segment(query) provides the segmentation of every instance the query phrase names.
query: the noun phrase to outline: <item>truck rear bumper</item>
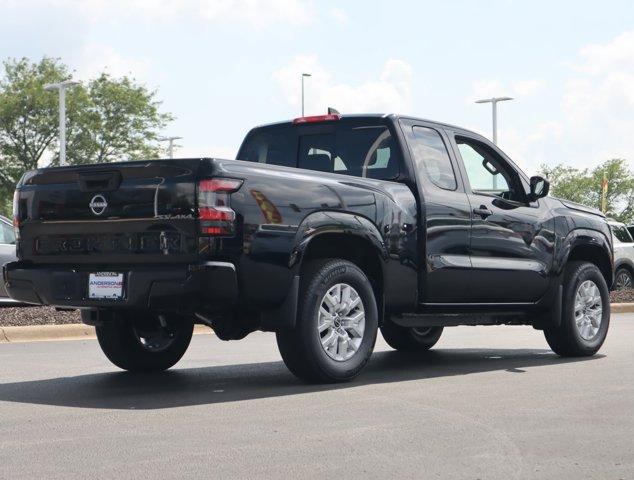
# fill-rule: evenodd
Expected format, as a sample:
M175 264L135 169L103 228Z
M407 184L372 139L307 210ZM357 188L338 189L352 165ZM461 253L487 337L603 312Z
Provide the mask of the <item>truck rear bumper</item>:
M234 265L226 262L208 262L194 265L170 266L108 266L107 268L79 269L66 266L38 266L25 262L13 262L5 265L3 269L3 278L10 297L20 302L61 307L94 308L118 307L125 308L194 308L199 305L229 308L235 304L238 294L237 278ZM88 278L90 273L105 270L124 273L124 287L123 296L120 300L88 298Z

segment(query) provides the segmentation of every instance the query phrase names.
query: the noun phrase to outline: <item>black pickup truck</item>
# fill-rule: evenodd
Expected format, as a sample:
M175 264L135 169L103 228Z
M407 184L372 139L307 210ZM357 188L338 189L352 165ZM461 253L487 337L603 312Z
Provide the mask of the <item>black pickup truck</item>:
M100 347L114 364L130 371L155 371L172 367L187 349L195 323L209 325L222 340L240 339L255 330L274 331L283 360L294 374L310 381L327 382L349 380L368 363L379 328L388 344L398 350L425 351L437 342L444 327L462 325L529 325L544 331L548 344L560 356L594 355L606 337L610 316L608 289L614 277L611 232L600 212L548 196L549 183L541 177L528 178L501 150L480 135L454 126L398 115L340 115L330 114L257 127L247 134L235 161L210 158L144 161L39 169L25 173L15 192L14 213L19 261L4 266L4 280L9 293L17 301L81 309L83 322L95 325Z

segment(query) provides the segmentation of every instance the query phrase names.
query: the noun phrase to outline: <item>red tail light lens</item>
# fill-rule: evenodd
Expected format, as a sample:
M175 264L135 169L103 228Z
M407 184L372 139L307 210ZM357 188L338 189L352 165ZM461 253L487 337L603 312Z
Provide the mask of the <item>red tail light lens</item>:
M199 186L199 192L219 192L232 193L238 190L242 186L243 181L238 179L218 178L209 179L200 181Z
M230 194L236 192L241 186L243 181L238 179L220 178L213 178L200 181L198 187L198 200L200 228L202 234L213 236L231 236L235 234L235 224L236 214L230 207Z

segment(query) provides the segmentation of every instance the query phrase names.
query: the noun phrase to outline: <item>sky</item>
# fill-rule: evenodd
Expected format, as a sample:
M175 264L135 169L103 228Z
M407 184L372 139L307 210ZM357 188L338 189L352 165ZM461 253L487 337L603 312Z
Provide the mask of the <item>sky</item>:
M114 76L128 75L156 91L164 109L176 117L163 134L182 136L176 156L212 156L234 158L243 136L254 125L294 118L301 115L301 72L313 74L306 81L306 114L323 114L330 105L343 113L400 113L451 123L491 136L491 106L474 104L477 98L508 95L516 99L499 105L499 146L529 174L535 173L541 164L592 167L610 158L626 158L634 168L634 2L630 0L580 1L454 0L439 1L217 0L0 0L0 59L27 57L35 61L44 56L57 57L72 68L77 80L87 80L105 71Z

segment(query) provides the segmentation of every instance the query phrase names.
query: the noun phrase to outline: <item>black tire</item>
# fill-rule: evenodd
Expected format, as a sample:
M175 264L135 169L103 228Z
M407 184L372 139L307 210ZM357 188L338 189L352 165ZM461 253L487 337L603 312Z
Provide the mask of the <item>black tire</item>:
M441 336L443 331L443 327L431 327L425 328L403 327L398 325L388 320L381 327L381 332L383 337L390 347L396 350L409 352L426 351L430 349L437 343Z
M193 332L193 320L184 317L174 316L164 316L163 321L166 325L162 326L157 314L150 312L122 312L113 315L113 318L96 327L97 339L102 350L108 359L119 368L133 372L153 372L167 370L179 361L187 349L191 340Z
M300 287L300 299L296 326L293 330L281 331L276 334L279 351L285 364L294 375L306 381L317 383L330 383L348 381L357 376L368 362L374 348L378 327L378 312L373 289L369 280L362 270L348 261L336 259L313 261L303 269ZM318 330L319 314L322 299L331 288L342 282L352 287L362 300L365 313L365 326L358 349L347 360L335 360L328 355L322 346L321 335Z
M625 290L633 288L634 279L632 273L628 268L624 267L620 267L615 273L615 277L614 290Z
M610 304L609 291L605 279L597 266L588 262L574 261L567 265L564 275L562 306L561 325L557 327L549 327L544 330L545 337L552 350L560 356L569 357L593 356L600 348L604 342L608 332L610 317ZM577 328L575 318L575 299L578 287L587 280L591 280L599 290L602 306L601 323L597 332L591 339L584 339Z

